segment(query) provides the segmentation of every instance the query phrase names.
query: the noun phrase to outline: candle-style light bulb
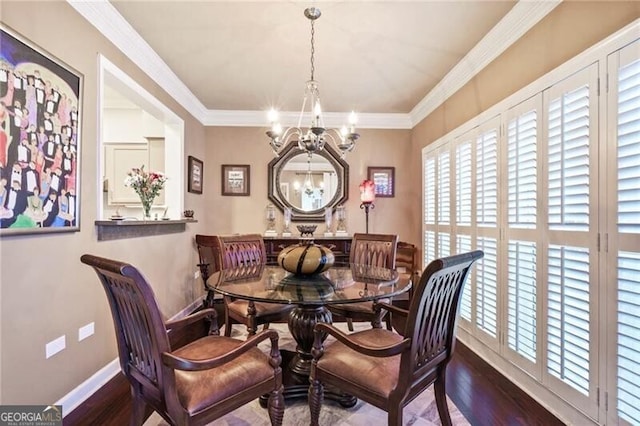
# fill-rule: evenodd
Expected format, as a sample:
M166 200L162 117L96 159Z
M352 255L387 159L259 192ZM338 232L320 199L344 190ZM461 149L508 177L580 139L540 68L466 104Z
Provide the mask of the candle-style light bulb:
M277 122L278 118L278 114L277 110L276 110L272 108L272 109L269 110L268 115L268 119L270 123L274 123Z
M318 102L320 101L316 101L314 108L314 116L315 114L316 118L319 118L322 112L320 103Z
M355 129L355 125L357 122L357 117L354 111L353 110L350 114L349 119L350 129L351 133L354 133Z
M349 132L346 126L343 125L341 128L340 133L343 138L347 136Z
M276 122L272 124L272 132L276 135L280 135L282 131L282 127L281 127L280 123Z

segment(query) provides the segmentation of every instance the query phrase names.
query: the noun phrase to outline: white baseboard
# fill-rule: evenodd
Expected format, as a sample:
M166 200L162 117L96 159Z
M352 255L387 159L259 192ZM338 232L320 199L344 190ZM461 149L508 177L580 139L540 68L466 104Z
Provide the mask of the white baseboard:
M70 413L112 379L120 370L120 366L119 359L117 358L110 362L70 392L54 403L62 406L63 417ZM178 319L186 316L202 304L202 299L197 299L175 315L170 320Z

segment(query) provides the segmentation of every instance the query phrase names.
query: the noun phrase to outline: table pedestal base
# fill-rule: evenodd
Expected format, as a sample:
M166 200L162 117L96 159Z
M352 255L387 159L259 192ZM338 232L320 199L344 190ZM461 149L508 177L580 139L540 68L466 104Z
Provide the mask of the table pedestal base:
M290 314L288 323L290 331L297 344L296 352L282 350L282 362L284 393L285 400L307 398L309 386L309 380L312 358L311 351L314 339L314 325L319 322L332 323L332 317L330 312L325 306L297 306ZM345 408L353 407L358 400L354 396L348 395L337 389L325 385L324 398L336 401ZM268 394L260 397L260 403L264 408L267 404ZM326 333L321 339L326 339Z

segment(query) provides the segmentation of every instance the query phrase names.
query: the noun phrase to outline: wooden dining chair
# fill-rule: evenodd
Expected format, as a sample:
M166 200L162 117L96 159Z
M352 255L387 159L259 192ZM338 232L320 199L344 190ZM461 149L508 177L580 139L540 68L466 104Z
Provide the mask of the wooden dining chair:
M278 332L267 330L249 338L245 341L219 336L215 309L205 309L179 320L164 322L151 287L139 271L130 264L86 254L80 260L95 270L107 296L115 328L121 370L130 383L133 401L130 425L140 425L144 423L149 405L171 425L199 425L206 424L268 393L268 412L272 425L282 425L284 410L281 358L278 345ZM196 339L177 349L171 347L168 333L201 323L207 317L211 325L209 335ZM271 342L270 354L265 354L257 345L268 338Z
M396 256L396 269L399 275L399 279L404 280L411 281L413 285L417 285L421 272L417 245L402 241L398 241ZM391 302L394 305L407 310L410 302L414 290L413 286L406 292L393 298ZM394 317L392 312L387 312L385 319L387 330L403 328L405 319L404 317Z
M396 255L398 240L398 235L382 234L373 234L355 233L353 236L349 258L349 262L352 263L391 269L395 269ZM353 321L364 321L371 322L373 327L379 327L382 319L387 311L383 311L380 316L375 313L373 308L374 302L365 302L338 304L332 304L328 307L332 314L345 319L347 323L349 331L353 331Z
M415 289L408 311L388 304L376 304L376 310L383 308L393 312L394 316L404 315L407 319L402 334L380 328L373 328L347 335L332 325L325 323L317 323L314 328L314 341L309 393L309 404L311 415L311 425L317 425L324 393L324 387L330 385L388 412L388 425L401 426L404 407L433 383L436 403L441 422L445 426L451 425L445 390L446 367L452 356L455 345L455 332L462 292L473 263L484 256L481 250L434 260L426 267ZM336 341L324 347L323 342L327 335L334 337Z
M213 301L213 291L206 284L207 279L215 272L237 268L246 271L250 271L249 266L261 267L266 264L266 254L264 241L261 235L257 234L226 236L199 235L195 237L200 259L199 265L207 293L206 302ZM266 330L269 323L279 321L287 321L289 313L293 308L291 305L248 301L224 296L225 314L225 336L230 336L233 323L240 323L246 325L249 336L255 334L257 330L257 326L263 324Z

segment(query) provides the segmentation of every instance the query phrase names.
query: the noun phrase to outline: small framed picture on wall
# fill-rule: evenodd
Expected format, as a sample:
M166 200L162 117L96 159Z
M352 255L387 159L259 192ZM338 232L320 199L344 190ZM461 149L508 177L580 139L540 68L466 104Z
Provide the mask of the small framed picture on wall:
M202 194L203 186L203 179L204 175L203 170L203 161L200 160L192 156L188 156L188 192L199 194Z
M375 193L376 197L394 197L395 193L395 167L379 167L368 167L368 179L374 182Z
M250 165L222 165L222 196L250 196Z

